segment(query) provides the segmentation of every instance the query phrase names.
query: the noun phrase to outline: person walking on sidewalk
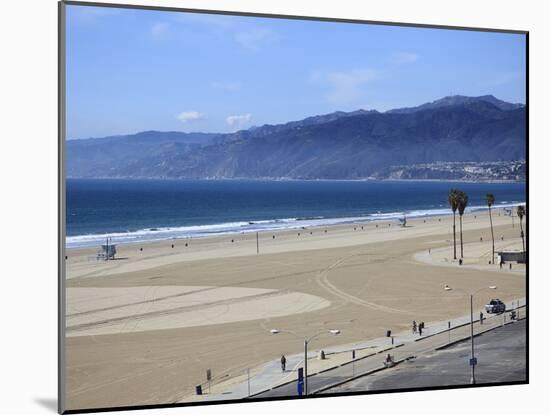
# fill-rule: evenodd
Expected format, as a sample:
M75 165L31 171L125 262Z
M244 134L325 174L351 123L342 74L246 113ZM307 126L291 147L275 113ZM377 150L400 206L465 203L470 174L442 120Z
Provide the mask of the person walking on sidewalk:
M480 324L483 324L484 316L483 312L481 310L480 315L480 319L479 317Z
M422 324L419 324L418 327L419 336L422 336L423 327Z
M412 326L412 330L413 334L416 334L417 330L417 324L415 320L413 320Z
M280 360L282 371L283 372L285 372L286 366L286 357L283 355L282 355Z

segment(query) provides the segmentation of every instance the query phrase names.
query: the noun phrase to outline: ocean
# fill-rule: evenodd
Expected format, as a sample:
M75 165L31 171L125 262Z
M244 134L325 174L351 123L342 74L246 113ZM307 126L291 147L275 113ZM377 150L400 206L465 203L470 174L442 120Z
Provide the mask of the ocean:
M378 220L394 220L451 213L447 203L447 195L450 188L462 188L469 196L469 211L486 209L484 197L487 192L494 193L497 207L510 207L526 201L525 183L466 183L431 181L273 181L251 180L153 180L67 179L66 231L66 248L97 246L110 237L113 244L146 242L160 240L296 228Z

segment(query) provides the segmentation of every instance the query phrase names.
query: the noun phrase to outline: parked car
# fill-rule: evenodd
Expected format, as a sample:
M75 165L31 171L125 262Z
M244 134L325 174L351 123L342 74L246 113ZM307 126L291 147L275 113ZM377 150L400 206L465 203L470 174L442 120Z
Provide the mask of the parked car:
M492 299L485 307L487 313L496 313L496 314L505 312L506 308L506 305L499 299Z

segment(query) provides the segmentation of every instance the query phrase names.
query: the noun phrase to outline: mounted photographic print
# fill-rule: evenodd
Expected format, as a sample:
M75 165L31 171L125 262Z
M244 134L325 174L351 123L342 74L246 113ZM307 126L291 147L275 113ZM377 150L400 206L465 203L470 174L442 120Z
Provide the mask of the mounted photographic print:
M60 9L60 343L59 411L68 412L239 402L279 398L298 399L380 392L527 383L528 275L528 169L527 32L371 22L209 11L61 2Z

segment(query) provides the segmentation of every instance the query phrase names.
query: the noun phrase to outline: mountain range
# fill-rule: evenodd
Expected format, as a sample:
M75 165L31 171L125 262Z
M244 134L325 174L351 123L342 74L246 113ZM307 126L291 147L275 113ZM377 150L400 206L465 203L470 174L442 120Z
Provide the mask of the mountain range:
M484 162L526 159L526 109L524 105L504 102L491 95L472 97L455 95L447 97L415 107L395 109L384 112L360 110L349 112L340 111L276 125L265 125L231 133L194 133L149 131L128 135L66 141L67 177L92 178L225 178L360 179L383 176L395 166L439 162Z

